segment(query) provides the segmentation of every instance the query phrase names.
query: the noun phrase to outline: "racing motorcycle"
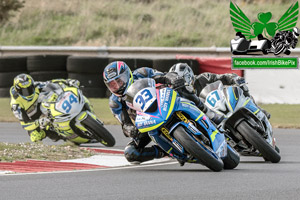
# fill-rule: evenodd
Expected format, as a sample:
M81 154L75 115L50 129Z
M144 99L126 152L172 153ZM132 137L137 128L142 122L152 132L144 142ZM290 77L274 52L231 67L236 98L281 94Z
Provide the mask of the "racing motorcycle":
M52 83L48 83L42 91L40 95L42 99L41 108L43 115L41 116L40 123L42 127L54 131L67 140L68 140L77 144L88 143L94 140L101 143L106 146L111 147L115 145L115 139L111 134L103 125L103 124L96 116L92 111L91 107L87 98L83 95L81 90L76 87L71 87L64 84Z
M266 161L270 161L277 164L281 158L279 154L279 149L275 144L275 139L272 131L272 127L266 116L254 103L250 97L244 96L242 89L236 86L224 86L221 81L216 81L216 82L209 84L201 91L200 96L205 102L206 105L211 109L225 117L222 123L218 126L221 130L225 130L231 145L239 152L244 155L259 155L261 154Z
M228 169L234 169L239 163L239 154L227 144L224 134L220 133L216 127L212 124L207 116L196 107L194 103L184 98L180 97L176 91L168 87L160 88L156 88L154 79L145 78L136 81L129 87L126 93L125 99L127 106L137 111L136 114L135 124L139 132L143 133L147 132L153 142L160 146L169 156L178 160L181 165L185 163L199 163L207 167L213 171L221 171L223 168Z

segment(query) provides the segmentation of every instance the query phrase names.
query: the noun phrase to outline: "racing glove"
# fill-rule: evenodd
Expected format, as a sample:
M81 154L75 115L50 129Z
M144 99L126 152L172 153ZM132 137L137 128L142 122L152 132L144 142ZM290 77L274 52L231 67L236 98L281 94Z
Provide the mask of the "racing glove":
M124 135L127 137L135 138L137 137L139 132L138 130L134 125L130 124L124 124L122 127Z
M165 84L171 85L173 88L177 88L181 86L184 86L185 85L185 81L184 78L180 77L177 73L172 72L168 72L165 76Z
M50 122L50 120L46 117L40 117L38 121L39 122L39 126L43 129L47 127L47 126Z
M32 142L35 142L43 140L46 136L46 134L44 130L39 131L35 130L30 133L30 138Z
M245 84L247 84L244 78L242 77L237 77L234 79L234 83L240 87L243 91L245 96L250 96L248 86Z
M244 78L242 77L237 76L237 77L234 78L234 83L239 86L246 83Z

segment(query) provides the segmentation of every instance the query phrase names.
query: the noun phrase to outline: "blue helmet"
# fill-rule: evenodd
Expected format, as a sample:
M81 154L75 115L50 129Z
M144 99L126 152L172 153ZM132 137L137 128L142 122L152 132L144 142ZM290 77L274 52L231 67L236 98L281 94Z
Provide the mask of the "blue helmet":
M103 78L106 85L109 90L114 94L119 97L124 95L129 87L133 82L133 77L132 73L130 69L126 63L121 61L116 61L111 63L106 66L103 72Z

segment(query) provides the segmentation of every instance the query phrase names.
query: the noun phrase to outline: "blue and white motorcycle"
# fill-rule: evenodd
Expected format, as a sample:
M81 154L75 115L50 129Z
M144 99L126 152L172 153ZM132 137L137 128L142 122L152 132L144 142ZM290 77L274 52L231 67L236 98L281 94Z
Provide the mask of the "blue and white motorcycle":
M275 139L273 134L272 127L265 114L255 105L250 97L244 96L242 89L236 86L224 86L221 81L216 81L216 82L209 84L201 91L200 96L208 107L218 113L225 116L225 120L220 125L219 127L225 130L231 145L239 152L244 155L262 155L265 160L275 163L279 162L281 158L279 154L279 150L275 143Z
M212 124L207 116L195 106L193 102L180 97L175 90L166 87L161 89L155 87L155 80L148 78L135 81L128 89L125 97L127 105L131 108L137 111L135 122L136 126L141 133L147 132L153 141L161 147L170 156L178 160L182 166L185 162L202 164L214 171L220 171L224 168L229 169L235 168L239 163L239 154L227 144L224 134L220 133L216 127Z

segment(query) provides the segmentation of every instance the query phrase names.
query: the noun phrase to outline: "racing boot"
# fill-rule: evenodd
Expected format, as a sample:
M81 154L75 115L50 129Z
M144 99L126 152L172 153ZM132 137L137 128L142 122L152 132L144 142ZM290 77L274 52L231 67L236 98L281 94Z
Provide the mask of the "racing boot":
M152 160L155 158L161 158L167 155L163 150L156 145L154 145L150 147L146 147L142 149L137 149L135 143L136 142L130 142L126 147L124 153L125 157L128 161L129 162L133 164L139 164L146 161Z
M221 115L210 109L199 99L201 98L197 98L200 100L196 101L197 102L196 106L207 115L210 119L211 120L217 125L218 125L226 118L222 115Z
M270 113L269 113L265 110L258 106L253 97L249 95L254 104L256 105L258 109L259 109L265 114L268 119L270 119L271 115Z
M155 145L154 145L150 147L144 147L151 142L151 140L147 133L141 133L135 138L130 142L128 144L125 149L124 153L125 157L130 163L137 164L147 161L152 160L155 158L161 158L167 155L159 146Z
M257 106L266 116L269 120L271 118L271 114L269 113L265 110Z
M66 139L55 132L50 130L44 130L46 134L46 136L52 140L54 142L58 142L56 141L62 140L66 141Z
M210 119L211 120L217 125L219 125L225 118L224 116L219 114L212 110L208 108L205 110L207 111L203 110L203 111Z
M222 115L220 115L207 107L195 93L191 91L190 92L186 86L179 91L180 95L194 102L196 106L208 116L214 123L218 125L224 120L224 116Z

